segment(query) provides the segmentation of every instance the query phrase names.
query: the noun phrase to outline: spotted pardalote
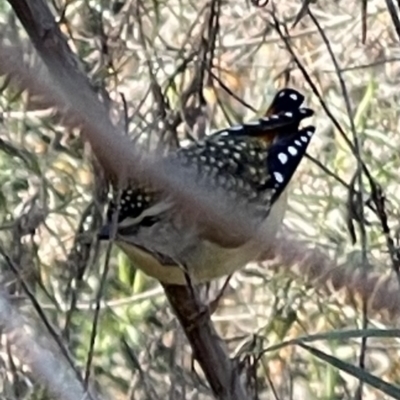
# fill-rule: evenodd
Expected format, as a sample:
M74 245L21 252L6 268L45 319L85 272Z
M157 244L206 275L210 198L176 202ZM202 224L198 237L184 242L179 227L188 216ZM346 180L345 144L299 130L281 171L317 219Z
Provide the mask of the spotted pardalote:
M303 107L304 96L294 89L285 88L276 94L272 103L263 117L243 124L222 129L187 147L171 152L166 156L178 162L183 167L193 167L201 178L233 200L241 198L240 206L257 208L258 227L272 242L282 222L287 203L287 186L303 157L315 130L314 126L299 127L302 120L312 116L313 110ZM149 275L167 284L185 284L189 278L193 283L206 282L232 273L257 257L262 250L258 241L234 232L220 231L207 222L207 216L200 217L194 226L186 224L180 213L179 205L149 185L138 183L125 188L121 194L119 204L114 201L110 201L105 224L99 234L100 239L109 240L114 211L118 209L115 243L128 255L134 265Z

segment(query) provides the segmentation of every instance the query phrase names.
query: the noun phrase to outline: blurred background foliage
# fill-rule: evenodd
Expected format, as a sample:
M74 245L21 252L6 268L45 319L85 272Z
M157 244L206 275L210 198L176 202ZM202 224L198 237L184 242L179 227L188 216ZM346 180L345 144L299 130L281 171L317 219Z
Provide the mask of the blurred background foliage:
M327 116L271 21L271 5L257 7L243 0L219 2L169 0L155 1L52 0L49 4L57 21L98 92L109 99L111 119L128 135L152 149L160 143L169 148L187 144L209 131L260 116L278 88L289 85L305 93L307 104L317 111L314 120L318 130L308 152L312 159L304 159L294 179L285 226L296 238L325 251L338 265L355 270L349 276L367 272L383 278L394 275L383 226L372 209L365 206L365 222L358 228L359 211L351 197L358 159L331 119ZM49 335L32 302L32 298L68 349L82 372L90 365L91 377L100 393L113 399L211 398L198 367L193 365L190 350L157 282L138 272L118 249L113 250L98 322L93 319L105 262L105 247L96 243L96 231L101 224L108 192L101 171L77 131L66 129L53 109L44 108L37 97L9 86L7 76L0 79L0 243L1 249L0 274L1 289L43 335ZM364 399L397 398L400 373L398 336L376 332L377 328L396 328L400 302L389 297L368 313L368 331L376 337L368 340L364 363L369 375L359 368L360 334L345 334L346 328L358 333L366 319L360 300L326 281L323 287L309 283L306 275L278 260L265 265L253 263L234 277L213 318L217 328L256 384L259 399L354 399L358 384L356 377L369 384L364 389ZM361 158L384 191L389 226L396 250L399 236L399 115L400 54L398 39L384 1L368 0L367 35L363 44L360 2L319 0L310 6L338 63L347 90ZM287 36L290 46L348 138L354 143L353 132L339 78L324 38L311 18L306 16L292 29L300 5L299 1L277 2L276 15L288 27ZM9 353L5 339L0 342L0 392L5 399L49 399L46 389ZM0 1L0 23L23 37L27 37L9 6ZM333 357L327 359L299 345L285 345L285 341L306 336L314 347ZM371 374L391 383L384 393L373 386ZM356 278L340 285L358 291ZM97 327L94 351L90 350L94 323ZM353 377L344 372L349 365L354 365ZM219 281L210 290L210 298L216 295ZM366 204L370 196L367 184L363 192ZM318 341L309 335L322 334ZM274 344L274 350L263 351Z

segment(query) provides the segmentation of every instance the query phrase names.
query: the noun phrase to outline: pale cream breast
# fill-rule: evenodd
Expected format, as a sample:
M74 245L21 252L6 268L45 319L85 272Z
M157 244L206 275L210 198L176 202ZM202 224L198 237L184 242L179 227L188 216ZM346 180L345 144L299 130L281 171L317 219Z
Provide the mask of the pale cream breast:
M188 266L190 275L193 283L202 283L228 275L243 267L249 262L254 260L271 245L283 220L287 204L287 189L282 194L277 202L273 206L267 218L260 228L264 237L265 247L260 247L259 240L252 240L237 248L223 248L205 240L194 247L182 252L176 246L182 246L185 240L180 241L175 237L174 243L170 243L171 248L175 247L175 253L182 255L176 261ZM176 265L162 265L152 254L137 247L122 241L116 241L116 244L127 254L134 266L140 269L148 275L168 284L172 284L183 285L187 283L183 273L183 268Z

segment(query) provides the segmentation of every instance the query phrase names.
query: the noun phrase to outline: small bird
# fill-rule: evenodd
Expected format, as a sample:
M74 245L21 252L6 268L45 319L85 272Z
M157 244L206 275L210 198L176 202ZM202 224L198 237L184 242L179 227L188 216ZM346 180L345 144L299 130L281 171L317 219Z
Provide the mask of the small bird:
M200 141L165 155L184 167L193 166L201 178L209 180L211 188L222 189L225 196L243 200L245 206L257 209L257 227L271 244L282 222L287 204L287 186L299 164L315 131L315 126L299 127L302 120L313 115L313 110L301 107L305 97L294 89L286 88L277 92L264 117L239 125L216 131ZM105 223L98 234L101 241L110 239L114 211L118 208L118 219L114 243L125 252L134 266L165 284L184 285L188 283L205 283L230 274L256 259L261 253L259 241L236 232L219 231L207 222L207 216L199 217L194 224L186 224L178 206L160 191L144 183L129 184L121 193L119 204L110 200Z

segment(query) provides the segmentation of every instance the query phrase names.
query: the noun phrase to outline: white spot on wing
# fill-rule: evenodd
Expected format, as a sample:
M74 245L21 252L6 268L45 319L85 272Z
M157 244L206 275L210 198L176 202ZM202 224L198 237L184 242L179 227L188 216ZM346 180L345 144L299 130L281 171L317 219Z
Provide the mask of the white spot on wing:
M306 136L302 136L300 137L301 141L304 141L302 142L306 143L308 142L308 138Z
M241 154L238 152L234 152L233 155L233 157L237 160L241 160Z
M287 117L293 117L293 113L291 112L286 112L283 114Z
M278 158L281 163L281 164L285 165L288 160L288 156L284 153L279 153L278 156Z
M231 126L229 129L229 130L234 131L238 131L243 130L243 125L233 125L235 126Z
M251 166L249 166L249 173L252 175L256 175L257 171L256 168L255 168Z
M301 142L300 141L296 139L294 142L297 146L302 146Z
M292 155L294 156L298 154L298 150L294 147L293 146L289 146L288 148L288 152Z
M298 98L297 94L293 93L292 92L289 96L292 100L297 101L298 99Z
M278 172L274 172L274 176L277 182L279 183L283 183L284 179L284 178L282 174Z

